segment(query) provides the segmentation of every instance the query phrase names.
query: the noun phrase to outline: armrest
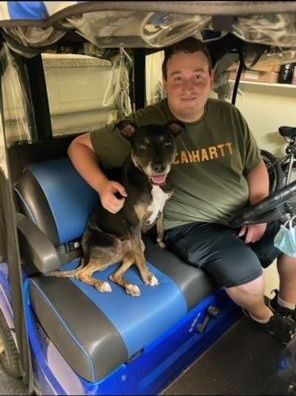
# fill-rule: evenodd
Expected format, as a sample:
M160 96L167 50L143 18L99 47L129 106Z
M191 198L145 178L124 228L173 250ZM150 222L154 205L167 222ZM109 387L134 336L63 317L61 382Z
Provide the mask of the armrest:
M27 218L27 217L20 213L17 213L17 226L20 236L21 246L21 250L24 260L30 264L32 264L42 273L46 273L52 271L57 270L61 265L58 253L56 248L43 232L40 231L38 227Z

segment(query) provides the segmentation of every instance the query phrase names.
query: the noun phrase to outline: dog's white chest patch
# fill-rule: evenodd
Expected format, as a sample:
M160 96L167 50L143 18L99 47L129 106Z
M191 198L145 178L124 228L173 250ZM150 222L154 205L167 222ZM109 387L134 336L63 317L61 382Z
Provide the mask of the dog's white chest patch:
M151 204L148 208L149 211L151 211L151 214L147 221L151 225L156 219L159 213L162 212L164 207L165 203L170 196L169 194L164 192L159 186L153 186L151 193L152 193L152 200Z

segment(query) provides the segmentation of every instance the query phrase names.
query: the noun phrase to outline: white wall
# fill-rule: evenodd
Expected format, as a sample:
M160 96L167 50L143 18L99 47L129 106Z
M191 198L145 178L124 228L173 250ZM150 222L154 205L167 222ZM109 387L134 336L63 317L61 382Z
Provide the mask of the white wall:
M284 155L284 150L285 142L284 138L279 135L278 130L279 126L287 125L288 126L296 126L296 85L272 84L259 84L247 82L241 82L239 88L239 93L237 97L236 104L243 114L255 136L260 147L267 149L277 155Z

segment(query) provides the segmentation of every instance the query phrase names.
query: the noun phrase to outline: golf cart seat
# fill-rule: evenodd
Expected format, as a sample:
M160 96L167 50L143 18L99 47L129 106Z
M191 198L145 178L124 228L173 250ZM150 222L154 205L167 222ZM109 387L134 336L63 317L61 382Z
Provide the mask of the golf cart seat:
M144 285L136 269L131 268L127 275L128 279L139 285L142 295L137 298L127 295L123 289L111 282L112 293L101 293L92 287L73 278L60 278L45 276L48 272L59 269L66 270L78 267L81 258L80 239L91 211L98 202L98 195L77 173L68 158L60 158L29 165L15 187L18 210L18 228L20 236L23 267L27 275L24 286L25 298L29 301L26 314L29 322L35 329L37 323L63 360L69 365L75 374L89 382L98 382L117 371L121 381L123 372L127 375L128 371L138 367L137 372L125 379L130 381L139 382L145 379L140 369L141 361L145 361L145 371L150 372L157 367L160 373L178 360L178 364L186 364L182 359L195 342L198 347L191 352L192 358L199 354L224 331L231 321L230 312L237 309L222 290L217 290L204 272L186 264L168 250L160 248L149 235L145 237L146 255L149 266L160 281L159 287L151 287ZM215 305L220 313L218 319L210 321L206 329L198 331L198 325L204 320L209 305ZM106 281L118 264L96 275ZM34 348L33 336L30 342Z

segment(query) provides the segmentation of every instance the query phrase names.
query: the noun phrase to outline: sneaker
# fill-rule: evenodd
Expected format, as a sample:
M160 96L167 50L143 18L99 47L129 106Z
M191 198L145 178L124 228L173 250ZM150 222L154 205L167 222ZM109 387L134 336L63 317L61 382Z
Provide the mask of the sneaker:
M279 305L277 299L279 292L277 289L273 290L273 291L275 294L274 298L268 300L267 304L268 306L273 312L278 314L282 316L283 317L288 318L296 322L296 309L293 310Z
M286 345L294 338L296 331L296 323L292 320L286 317L284 317L276 313L270 318L270 319L268 323L264 324L263 325L268 334L270 334L284 345Z
M296 331L296 322L286 317L284 317L276 313L272 316L268 322L263 324L255 321L249 314L246 310L242 309L244 314L254 322L258 327L263 329L269 334L282 343L280 344L286 345L294 338Z

